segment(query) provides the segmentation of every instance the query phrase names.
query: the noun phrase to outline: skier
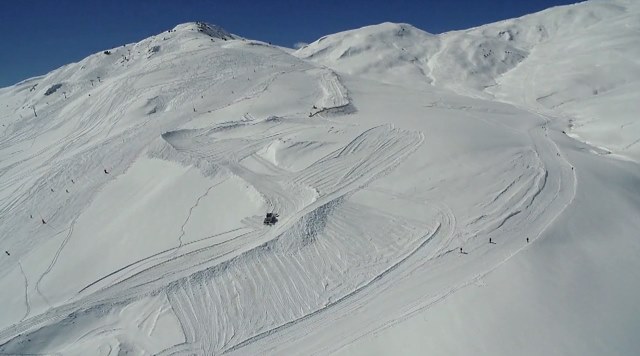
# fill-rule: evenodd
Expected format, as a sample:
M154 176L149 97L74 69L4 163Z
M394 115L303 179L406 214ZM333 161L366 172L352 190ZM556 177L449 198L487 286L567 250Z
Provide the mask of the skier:
M529 243L529 239L527 236L526 241L528 243Z
M492 238L489 238L489 242L490 244L493 243L492 240Z
M6 256L10 256L10 253L9 252L5 250L5 253L8 255Z
M460 253L463 253L463 249L464 248L460 247Z
M104 173L107 174L108 174L110 173L106 170L108 169L104 169Z
M42 224L46 224L46 221L42 218L41 217L42 223Z

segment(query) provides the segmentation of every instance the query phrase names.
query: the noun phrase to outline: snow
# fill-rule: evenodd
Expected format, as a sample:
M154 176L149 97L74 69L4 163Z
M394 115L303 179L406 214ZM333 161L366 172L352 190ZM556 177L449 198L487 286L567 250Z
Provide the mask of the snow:
M426 85L435 85L472 97L493 98L545 114L572 118L565 131L570 130L582 140L638 160L638 132L634 114L640 109L637 95L640 75L639 50L637 33L640 28L640 4L636 1L596 1L554 8L537 13L468 30L432 35L407 24L386 23L326 36L296 51L295 55L341 72L375 79L390 83L421 88Z
M9 354L371 354L533 354L632 355L640 348L635 332L640 326L637 280L640 242L637 238L640 177L636 120L639 70L637 34L640 8L635 1L589 1L472 29L433 35L406 24L386 23L331 35L293 51L238 37L215 25L188 23L142 41L95 54L41 76L0 90L0 247L0 353ZM274 226L262 224L266 212L280 214Z

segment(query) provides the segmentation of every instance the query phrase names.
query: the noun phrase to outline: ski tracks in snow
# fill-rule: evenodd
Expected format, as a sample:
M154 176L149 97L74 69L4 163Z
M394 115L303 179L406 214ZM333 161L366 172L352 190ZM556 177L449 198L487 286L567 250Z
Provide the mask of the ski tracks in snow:
M281 216L280 231L274 238L246 251L225 263L223 268L207 269L174 282L167 293L187 337L188 345L177 345L164 354L199 350L207 355L241 347L311 316L356 293L378 280L406 254L405 249L413 243L422 246L435 234L437 228L425 236L428 227L387 215L371 218L380 214L362 207L348 208L353 204L345 201L348 196L395 167L423 141L423 135L386 126L381 126L365 131L344 147L323 158L295 175L287 186L310 186L320 195L302 210L300 205L294 209L279 208L287 212L295 211L292 216ZM235 164L230 164L230 170L252 184L257 182ZM282 189L268 188L267 200L274 200L273 193L286 194ZM356 274L350 280L343 273L351 270ZM255 187L265 195L264 185L257 183ZM390 249L397 252L378 261ZM221 328L209 331L212 322ZM409 238L405 244L394 240ZM179 144L182 150L196 152ZM256 304L255 297L266 299ZM361 261L372 256L373 261ZM213 157L199 153L200 157ZM249 156L249 151L239 157ZM285 199L287 205L292 199ZM247 147L255 147L249 142Z
M25 285L24 298L25 296L25 313L21 320L22 321L26 319L27 318L31 311L31 306L29 300L28 292L29 286L28 279L23 268L21 261L17 261L22 275L24 279Z
M239 139L210 138L233 132L233 128L207 133L164 135L175 149L199 159L209 160L251 184L281 211L281 220L274 228L264 227L226 242L219 246L206 247L162 261L98 291L87 298L56 308L1 333L0 339L5 339L11 331L26 330L43 322L59 320L69 313L164 290L183 330L188 343L166 350L166 354L197 349L209 354L240 347L311 316L369 287L415 251L428 243L438 230L437 224L429 226L351 203L349 197L376 179L390 172L423 142L424 136L418 133L394 128L388 124L365 131L346 145L299 172L285 173L277 179L267 180L238 163L244 158L252 155L274 139L299 132L301 129L268 131L267 136L245 136ZM215 188L215 184L201 195L189 212L196 208L200 200ZM74 230L72 225L56 256L57 257ZM297 192L318 191L314 197ZM255 297L263 299L261 303L256 303ZM187 216L181 232L189 221ZM45 270L38 283L47 275ZM55 264L55 257L47 270ZM242 131L245 126L234 126ZM226 155L231 149L235 155Z
M193 211L221 182L211 185L192 205L180 229L178 247L133 263L101 279L118 274L118 279L88 295L29 318L28 280L24 274L26 311L23 321L0 332L1 349L39 327L66 327L55 323L81 311L111 308L149 296L166 296L169 310L176 316L186 342L165 349L163 355L195 353L214 354L246 350L274 338L308 332L308 325L319 323L330 325L332 310L348 313L362 307L360 299L370 301L396 283L404 283L410 275L428 275L433 264L452 256L458 242L469 243L469 255L458 265L463 269L484 256L472 253L487 248L473 240L478 236L495 236L497 240L526 231L533 231L538 238L559 215L575 196L575 174L560 158L559 149L540 127L530 131L534 151L522 153L507 169L521 170L524 163L530 164L530 175L521 175L508 182L484 203L483 215L461 223L446 204L438 202L419 202L432 204L438 217L428 223L389 213L354 202L352 197L376 180L391 172L425 142L423 134L386 125L355 132L351 125L352 140L340 136L341 147L313 160L311 164L299 170L291 170L258 156L259 152L276 140L295 139L299 134L327 132L327 127L341 124L324 120L319 116L308 121L282 119L246 120L221 124L210 129L169 131L161 136L168 147L187 162L203 162L241 180L260 194L269 207L280 214L280 221L274 227L246 226L248 231L216 244L207 244L206 239L182 244ZM393 320L350 335L350 340L392 324L430 306L495 269L525 246L512 244L505 259L503 252L479 273L473 269L460 284L440 290L428 299L411 289L397 301L400 315ZM322 71L319 82L323 95L315 105L320 109L311 115L343 110L351 105L346 90L334 72ZM34 285L40 295L40 284L52 269L73 232L74 219L67 234L47 268ZM147 334L152 334L160 314L148 310L136 321ZM264 164L268 173L256 171L244 164L252 156ZM257 96L268 88L268 82L251 94ZM184 251L192 242L198 246ZM402 199L414 199L403 194Z
M299 320L300 325L296 328L278 329L272 333L264 332L229 349L241 353L277 353L281 346L303 340L310 330L323 330L323 337L335 320L352 314L361 308L393 310L389 319L381 323L373 320L362 321L357 325L370 325L360 330L354 330L348 335L328 332L341 342L325 345L316 351L323 353L335 351L364 336L390 327L442 301L459 290L473 284L505 263L523 249L528 247L548 229L572 202L575 196L577 180L571 165L561 153L559 146L548 136L547 124L529 129L533 149L523 151L504 167L508 171L529 173L517 175L485 203L480 203L485 213L474 219L457 224L454 213L447 214L447 206L439 206L441 223L440 228L452 227L447 234L441 235L442 241L436 249L423 249L421 253L409 256L390 272L394 275L382 280L375 293L364 294L361 301L351 300L339 306L334 312L320 315L316 318ZM466 276L457 283L423 291L415 285L430 285L437 276L433 271L442 267L446 259L449 271L455 267ZM464 258L453 252L457 250L456 241L466 245ZM485 242L490 235L502 248L496 249ZM385 295L387 290L399 290L407 291L402 294ZM381 192L401 196L404 200L411 198L382 190ZM355 147L359 146L357 138L351 144ZM525 243L525 237L530 237L530 243Z
M441 302L454 293L466 287L474 284L504 264L517 254L543 235L546 230L558 219L575 198L577 186L577 178L571 164L564 157L555 141L548 136L547 126L549 121L545 116L541 115L546 120L544 125L532 128L529 132L533 145L534 151L539 163L535 177L536 184L517 191L527 193L520 200L520 205L526 205L521 208L516 207L507 217L502 219L500 225L491 231L500 232L504 239L510 235L512 244L509 248L501 250L501 256L497 258L495 263L487 264L480 273L471 273L469 277L449 288L426 299L422 296L411 301L406 301L398 315L379 326L360 332L349 340L341 344L328 347L323 352L335 351L352 343L368 334L376 333L393 326ZM480 252L483 247L478 246L469 250L464 263L471 265L469 257L477 259L486 258L486 252ZM516 221L508 228L504 227L506 220L519 214L520 221ZM523 236L519 234L523 231L529 232L531 237L529 243L522 243ZM412 270L411 273L420 273L420 267ZM511 189L513 185L509 184L505 190ZM430 262L424 266L433 267ZM501 191L498 196L503 195L505 191ZM513 235L519 235L517 239Z
M51 272L64 248L72 236L74 227L78 217L73 219L70 225L66 236L62 242L59 247L48 266L46 270L40 276L36 283L35 288L39 295L44 299L47 304L52 305L48 299L42 292L40 289L40 285L44 278Z

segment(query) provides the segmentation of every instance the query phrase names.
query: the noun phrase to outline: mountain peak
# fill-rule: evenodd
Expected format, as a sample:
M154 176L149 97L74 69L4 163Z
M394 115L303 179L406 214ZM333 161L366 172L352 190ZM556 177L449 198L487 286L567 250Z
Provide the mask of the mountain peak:
M217 25L204 22L190 22L186 23L180 24L174 27L172 31L194 31L198 32L203 33L211 37L225 40L230 39L236 38L237 37L227 31L221 27Z

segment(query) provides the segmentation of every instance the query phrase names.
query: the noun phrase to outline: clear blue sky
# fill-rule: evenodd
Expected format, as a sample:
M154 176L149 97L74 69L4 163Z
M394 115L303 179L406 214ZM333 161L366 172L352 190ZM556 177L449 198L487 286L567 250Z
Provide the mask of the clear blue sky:
M311 42L324 35L387 21L409 23L433 34L471 27L538 11L552 6L578 2L578 0L343 0L324 0L309 1L279 0L259 1L237 0L212 1L198 0L0 0L0 88L30 77L42 74L68 63L80 60L90 54L108 48L137 41L171 28L180 23L192 21L204 21L219 25L231 32L247 38L269 41L275 44L291 47L297 42Z

